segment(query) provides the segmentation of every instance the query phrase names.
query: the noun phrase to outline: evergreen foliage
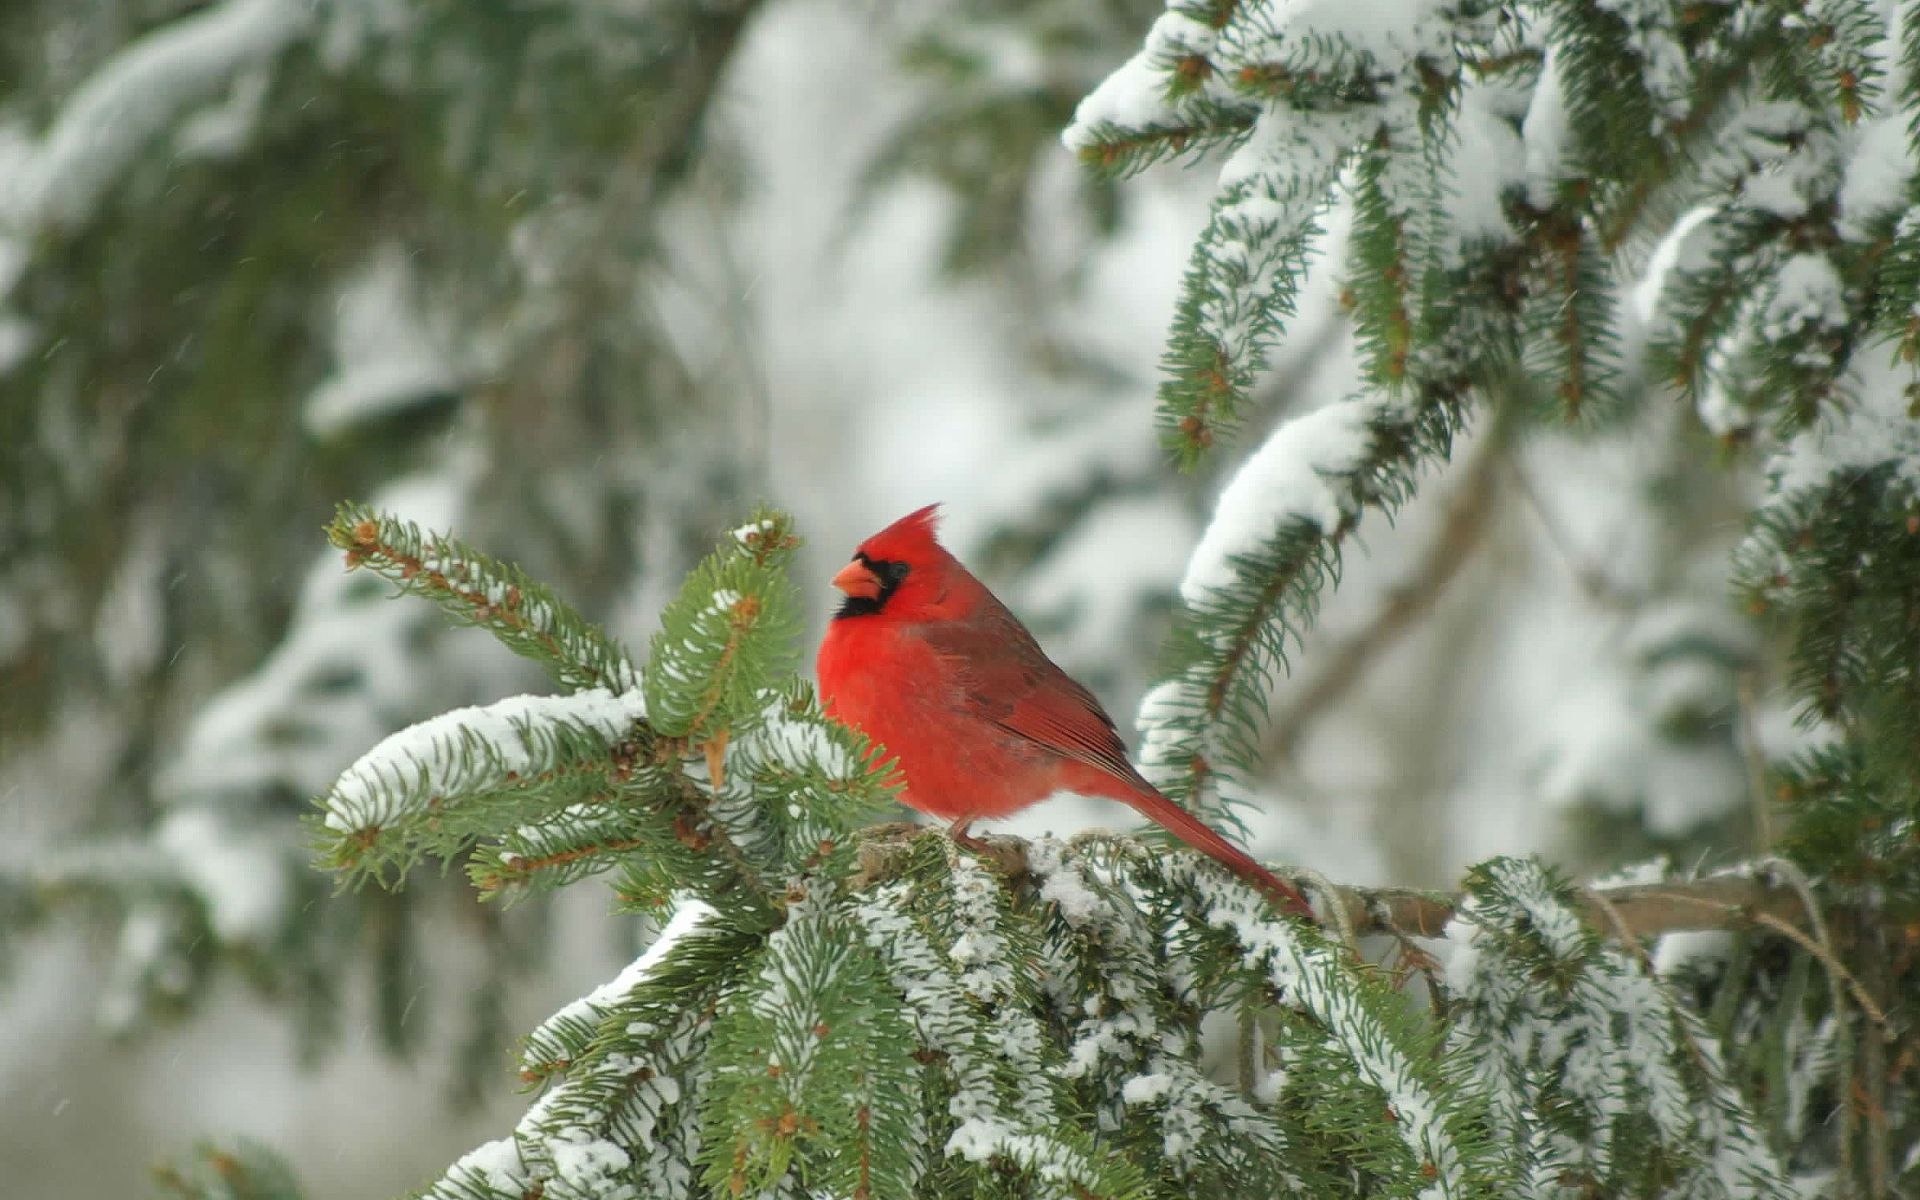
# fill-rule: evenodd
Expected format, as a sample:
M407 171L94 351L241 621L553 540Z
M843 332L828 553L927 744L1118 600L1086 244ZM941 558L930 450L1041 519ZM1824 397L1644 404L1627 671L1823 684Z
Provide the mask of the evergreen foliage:
M1476 868L1468 880L1468 899L1449 934L1465 948L1449 965L1447 983L1458 1000L1449 1010L1451 1043L1491 1096L1494 1125L1521 1168L1515 1195L1551 1197L1573 1190L1608 1195L1785 1197L1794 1194L1780 1162L1724 1065L1724 1054L1698 1015L1679 1003L1645 959L1603 942L1577 915L1572 887L1535 861L1497 859Z
M195 1157L183 1167L169 1165L156 1168L155 1179L159 1195L180 1200L300 1200L301 1193L292 1172L282 1160L268 1148L252 1142L242 1142L229 1148L213 1145L198 1146Z
M1691 956L1664 975L1642 949L1584 923L1577 890L1534 860L1497 859L1474 870L1447 936L1444 970L1408 947L1404 974L1389 973L1193 856L1162 854L1115 835L1032 842L1014 875L926 830L878 869L857 826L890 796L887 765L778 674L791 662L782 566L796 542L786 517L764 512L727 539L672 604L635 688L617 696L597 688L449 713L377 746L322 799L322 855L354 877L470 850L475 882L552 885L615 869L622 902L673 913L657 942L617 979L543 1023L525 1042L521 1078L545 1090L510 1136L469 1153L425 1194L442 1198L764 1195L1282 1195L1788 1197L1790 1160L1804 1173L1830 1166L1803 1143L1812 1101L1758 1109L1749 1072L1801 1047L1720 1040L1754 1018L1754 1000L1792 976L1784 1020L1832 1032L1859 1018L1807 984L1808 957L1766 955L1746 975L1699 973ZM353 561L407 571L385 547L429 544L406 524L347 508L333 530ZM528 640L512 622L499 631L573 680L605 641L553 601L548 620L570 637ZM459 607L500 593L512 570L461 549L458 587L428 586L427 595ZM1238 1083L1222 1080L1208 1062L1209 1027L1237 1025ZM1394 984L1417 974L1430 990L1431 1014L1411 1006ZM643 695L676 714L670 737Z
M1114 839L1031 845L1024 875L1003 880L935 837L920 838L892 876L853 874L851 812L825 821L815 850L763 855L786 792L778 785L726 801L763 698L784 692L777 562L727 548L689 582L643 673L649 729L689 789L631 801L662 816L687 802L719 837L691 848L738 874L662 873L649 895L686 891L708 906L633 970L678 993L677 1023L642 1020L619 1030L564 1014L537 1033L535 1079L559 1079L510 1139L475 1152L438 1185L445 1195L639 1194L650 1188L742 1194L1280 1194L1781 1196L1827 1186L1885 1191L1915 1137L1882 1006L1914 964L1879 964L1864 985L1834 955L1873 957L1883 919L1912 904L1914 640L1910 421L1864 353L1903 352L1913 273L1898 212L1911 168L1878 162L1906 98L1886 21L1845 3L1802 23L1767 21L1760 10L1467 5L1421 5L1378 28L1333 7L1171 6L1136 57L1085 100L1067 137L1086 162L1114 171L1230 148L1212 217L1196 244L1168 350L1160 416L1170 447L1192 464L1237 430L1269 347L1291 312L1322 214L1339 197L1352 208L1343 293L1359 345L1363 390L1286 424L1231 479L1184 582L1185 618L1165 680L1143 706L1146 767L1178 799L1207 808L1257 759L1270 682L1338 572L1340 547L1368 509L1392 511L1480 410L1524 426L1624 421L1645 401L1612 272L1624 257L1667 254L1642 350L1730 445L1766 451L1773 491L1740 558L1752 607L1789 618L1797 685L1832 741L1781 772L1793 820L1783 847L1829 881L1786 954L1746 933L1704 955L1679 940L1657 961L1620 928L1588 925L1574 888L1534 861L1495 859L1470 874L1440 971L1423 971L1434 1015L1410 1009L1383 971L1198 865ZM661 1098L626 1126L569 1098L608 1085L609 1068ZM1202 1055L1205 1019L1238 1025L1239 1086L1216 1079ZM844 746L840 786L885 789L862 750ZM1521 160L1476 181L1460 156L1492 150ZM684 974L676 965L707 938L743 939ZM1817 915L1836 904L1861 914L1843 944ZM1860 1119L1841 1079L1876 1097ZM1840 1110L1838 1137L1813 1132Z
M1802 748L1773 762L1734 724L1770 654L1727 630L1634 612L1628 675L1645 691L1611 748L1747 753L1759 860L1726 871L1797 900L1793 919L1705 900L1665 864L1641 870L1680 912L1644 938L1605 897L1531 858L1482 862L1432 927L1367 913L1383 941L1285 919L1209 864L1107 834L966 853L938 835L862 830L892 799L884 753L828 719L799 679L792 521L760 511L693 571L640 660L580 613L680 570L746 473L727 375L688 361L649 288L678 247L665 215L704 157L703 119L755 4L361 5L233 0L201 6L21 5L1 16L0 100L46 133L0 152L0 389L33 401L0 405L0 750L52 736L57 694L97 699L118 714L109 783L126 779L153 835L81 842L0 876L0 929L80 894L125 910L111 1001L123 1024L203 995L216 960L295 1004L319 1045L349 962L372 959L380 1036L403 1049L423 863L463 860L474 892L505 903L597 877L662 932L625 971L527 1036L518 1074L538 1096L511 1134L466 1154L424 1193L445 1200L733 1196L1887 1197L1920 1188L1915 922L1920 919L1920 319L1920 12L1895 2L1172 0L1132 59L1095 87L1132 5L943 13L908 30L909 61L959 96L908 119L866 176L928 173L959 193L945 261L956 272L1021 274L1044 140L1088 87L1067 131L1094 226L1111 230L1131 172L1225 156L1164 351L1158 434L1182 465L1226 473L1225 448L1276 408L1270 375L1320 283L1352 339L1353 374L1323 406L1292 412L1228 477L1179 589L1179 629L1141 713L1143 769L1179 802L1230 821L1270 748L1271 699L1370 512L1393 516L1462 444L1654 431L1670 525L1724 467L1752 525L1732 564L1748 613L1779 635ZM983 543L997 561L1028 562L1085 530L1113 495L1169 489L1104 407L1035 417L1042 474ZM156 601L170 630L221 628L177 666L160 645L95 646L116 588L153 594L184 564L231 582L238 600ZM559 690L430 713L502 690L413 605L384 605L378 579L491 636ZM284 1167L250 1146L161 1173L163 1190L208 1197L294 1194ZM1029 285L1018 306L1037 358L1115 389ZM328 526L352 575L277 536L287 517L343 493L374 493ZM355 895L321 902L288 833L294 797L319 791L317 855ZM1068 61L1042 78L1007 70L993 40L1015 26ZM525 965L538 942L498 905L480 919L496 963ZM493 980L471 997L477 1062L503 1039ZM534 565L528 572L427 528L460 527ZM123 500L155 491L187 498L162 521ZM323 350L314 294L343 309ZM413 354L364 335L401 320ZM1630 761L1596 795L1616 817ZM71 55L29 52L78 27ZM1641 834L1664 831L1647 783ZM73 100L46 111L19 80Z
M343 505L328 528L329 541L348 554L348 566L365 566L408 592L432 600L454 621L484 627L512 651L549 667L557 683L578 690L595 688L618 693L633 689L638 676L626 652L544 587L513 565L495 562L450 539L424 535L411 524L358 505Z
M650 297L700 242L672 231L675 199L719 159L700 138L712 97L756 5L489 7L264 0L136 4L27 0L0 7L0 691L1 788L53 813L43 845L0 867L27 917L54 916L79 896L117 915L122 936L98 1010L114 1031L143 1032L152 1016L185 1014L229 971L294 1016L304 1058L330 1047L354 1017L340 980L377 960L379 1027L399 1052L464 1004L472 1071L506 1035L495 993L416 1005L427 937L468 943L506 977L535 964L546 938L534 909L507 921L490 909L422 936L467 895L446 888L319 907L299 845L302 804L374 740L408 722L528 684L521 671L418 607L384 605L301 536L343 495L367 495L413 519L482 535L596 611L646 588L668 592L713 534L674 497L732 495L755 464L725 436L741 409L737 380L689 359ZM539 621L540 592L528 586L525 616Z
M758 516L697 568L680 598L666 609L644 677L605 635L512 568L399 520L347 506L329 531L353 564L370 566L501 637L577 690L561 697L523 697L447 714L390 737L347 770L327 796L320 831L323 858L356 876L395 880L424 855L445 859L475 847L468 871L482 894L555 886L618 869L620 895L644 908L673 890L693 889L711 903L746 903L765 913L781 878L840 852L833 838L888 794L869 772L860 740L824 718L806 691L784 680L793 658L792 597L781 565L797 543L783 515Z
M1317 213L1344 193L1355 213L1343 280L1368 391L1286 426L1240 473L1311 472L1327 484L1215 522L1239 529L1203 544L1185 585L1186 619L1167 678L1142 711L1150 761L1168 790L1206 803L1213 779L1254 767L1270 682L1338 568L1340 546L1366 508L1393 511L1421 465L1444 456L1468 412L1508 396L1517 371L1528 394L1550 399L1536 417L1584 422L1643 401L1648 391L1621 388L1619 260L1647 255L1663 233L1673 266L1655 285L1650 359L1728 442L1768 448L1775 492L1741 561L1755 609L1779 609L1796 630L1796 678L1815 718L1854 733L1852 757L1825 757L1821 778L1871 771L1873 784L1827 791L1918 797L1911 725L1915 631L1910 520L1915 443L1906 404L1883 361L1913 361L1909 145L1911 87L1892 7L1838 2L1801 17L1765 6L1415 4L1391 18L1348 15L1336 7L1176 3L1155 23L1144 48L1082 103L1066 142L1101 170L1131 172L1169 155L1230 146L1209 224L1198 239L1169 341L1160 410L1169 445L1189 464L1234 431L1267 347L1288 315ZM1847 802L1793 804L1799 837L1833 840ZM1920 819L1909 800L1885 800L1894 829ZM1229 486L1223 507L1249 504Z

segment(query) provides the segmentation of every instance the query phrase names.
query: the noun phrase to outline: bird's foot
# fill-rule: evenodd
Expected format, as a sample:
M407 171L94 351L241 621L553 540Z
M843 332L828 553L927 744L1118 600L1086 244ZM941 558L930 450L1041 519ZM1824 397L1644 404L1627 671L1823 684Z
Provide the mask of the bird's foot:
M978 854L986 854L991 852L990 844L983 839L972 836L967 830L972 818L961 818L951 823L947 831L950 838L956 845Z

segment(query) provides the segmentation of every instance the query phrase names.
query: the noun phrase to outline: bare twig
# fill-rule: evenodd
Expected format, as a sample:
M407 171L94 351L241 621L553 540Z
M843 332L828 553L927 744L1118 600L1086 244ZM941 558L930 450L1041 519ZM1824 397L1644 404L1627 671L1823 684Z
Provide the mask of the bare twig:
M1629 927L1620 911L1601 889L1585 889L1581 894L1582 901L1601 915L1623 946L1630 947L1648 976L1657 978L1658 972L1645 946Z
M1365 674L1374 661L1431 609L1481 541L1492 506L1494 467L1500 456L1498 435L1488 435L1478 446L1440 529L1413 570L1393 587L1366 627L1326 653L1326 665L1273 723L1266 740L1269 759L1281 760L1289 757L1310 724L1339 701Z
M1239 1087L1243 1097L1250 1099L1254 1096L1258 1075L1256 1068L1256 1057L1262 1043L1258 1027L1258 1010L1251 1005L1242 1004L1238 1014L1237 1065Z
M1776 911L1781 901L1800 911L1801 906L1794 889L1752 883L1757 893L1768 898L1765 906L1731 904L1725 899L1695 893L1700 884L1667 886L1662 899L1666 904L1716 914L1718 918L1704 917L1698 920L1679 919L1679 923L1635 930L1640 934L1676 931L1682 929L1727 929L1751 927L1769 930L1791 940L1823 964L1837 984L1850 993L1867 1017L1884 1030L1889 1026L1887 1016L1821 938L1817 939Z
M1863 1008L1886 1033L1888 1028L1885 1014L1853 976L1839 963L1827 925L1814 895L1811 882L1799 866L1784 857L1769 857L1762 864L1772 873L1786 880L1800 900L1817 946L1808 949L1840 979L1847 983ZM1836 1001L1836 1013L1840 1006Z
M1517 492L1535 515L1548 540L1559 553L1583 591L1599 605L1619 611L1630 611L1642 604L1642 598L1616 582L1607 572L1592 561L1578 544L1567 527L1534 486L1530 477L1519 462L1508 456L1503 460Z

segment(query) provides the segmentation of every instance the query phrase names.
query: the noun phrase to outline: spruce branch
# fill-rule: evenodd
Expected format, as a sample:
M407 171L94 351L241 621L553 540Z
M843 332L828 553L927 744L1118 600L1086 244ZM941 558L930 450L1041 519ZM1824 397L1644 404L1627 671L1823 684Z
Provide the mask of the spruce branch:
M1533 864L1497 860L1475 872L1464 897L1361 893L1354 928L1384 928L1396 903L1440 921L1465 961L1434 977L1444 1016L1465 1012L1469 1033L1441 1052L1440 1028L1394 997L1389 981L1305 924L1268 915L1257 895L1202 862L1148 852L1127 838L993 839L989 866L934 831L892 826L863 832L850 887L829 869L795 878L782 925L744 924L703 908L681 909L656 945L604 989L558 1013L530 1036L522 1073L551 1087L512 1136L465 1156L429 1194L441 1200L590 1194L642 1182L665 1195L692 1196L698 1179L719 1193L828 1187L845 1194L967 1195L992 1186L1022 1194L1145 1198L1164 1180L1184 1189L1306 1197L1361 1184L1437 1196L1546 1195L1563 1172L1622 1182L1649 1170L1705 1180L1763 1179L1771 1159L1708 1033L1632 950L1607 945L1606 927L1647 935L1656 888L1608 888L1582 924L1576 892ZM1198 1067L1202 1015L1240 1013L1257 1004L1249 1095L1224 1086ZM1743 886L1777 891L1771 882L1733 878L1663 885L1725 906L1760 904ZM1565 1010L1581 1041L1492 1035L1547 1009ZM1591 1132L1591 1152L1523 1141L1531 1129ZM1532 1046L1552 1070L1527 1071Z
M835 840L892 796L864 740L826 719L806 689L780 685L791 663L795 616L784 564L797 544L787 517L767 510L733 532L667 608L643 680L619 695L595 687L564 696L523 697L449 713L391 736L347 771L324 798L316 822L324 857L352 880L373 877L392 883L423 857L449 859L473 847L468 873L483 896L563 885L586 875L620 868L619 893L634 904L649 904L689 888L721 907L752 909L764 920L778 907L776 878L824 866L841 853ZM502 638L586 660L631 680L633 667L540 589L446 538L426 540L406 525L344 510L335 533L351 540L361 561L378 561L408 590L423 591Z
M1161 388L1158 420L1167 444L1186 468L1195 467L1207 450L1234 433L1266 351L1291 313L1318 210L1345 157L1345 147L1330 140L1320 155L1297 162L1292 145L1242 149L1242 177L1223 190L1190 259L1162 365L1167 378Z
M315 826L323 860L355 881L372 878L391 884L424 856L452 857L481 837L501 832L502 822L519 823L607 794L650 738L637 695L613 696L596 688L568 697L516 697L490 706L457 709L390 736L351 766L319 802L323 810Z
M1385 601L1361 630L1330 649L1320 670L1273 721L1263 743L1263 751L1270 760L1288 759L1310 725L1346 695L1384 653L1444 596L1450 583L1473 557L1483 539L1493 507L1498 468L1510 462L1497 434L1484 439L1464 469L1458 490L1452 495L1446 517L1415 566L1387 592Z
M790 907L787 921L769 936L757 973L729 995L716 1017L706 1121L732 1135L706 1148L706 1180L715 1193L765 1192L792 1171L809 1185L848 1195L906 1195L926 1168L920 1072L912 1057L912 1036L903 998L886 986L880 961L860 937L858 926L831 908L829 888Z
M653 723L662 735L700 746L705 756L708 742L719 742L708 762L716 762L734 731L748 727L763 707L762 694L771 682L783 679L792 669L799 619L785 565L798 543L785 516L764 511L695 569L680 593L661 615L661 629L651 643L644 687Z
M1607 886L1574 893L1574 902L1585 924L1601 937L1625 934L1637 939L1687 931L1762 931L1794 938L1805 937L1809 917L1799 890L1787 881L1740 873L1687 881ZM1341 911L1322 911L1325 890L1316 888L1312 875L1289 871L1285 865L1267 864L1274 872L1316 899L1316 922L1334 932L1344 924L1358 936L1389 935L1428 938L1441 937L1458 912L1462 894L1404 888L1336 885L1332 891ZM920 824L894 823L862 830L858 842L858 870L848 882L856 892L901 877L920 843L943 835ZM983 856L1010 881L1032 876L1034 843L1014 836L986 834ZM1129 845L1131 840L1105 833L1083 835L1088 844Z
M1231 978L1276 1007L1289 1060L1289 1085L1314 1102L1305 1122L1309 1128L1340 1129L1354 1141L1345 1154L1368 1164L1383 1177L1436 1198L1467 1197L1480 1192L1503 1171L1483 1135L1479 1097L1455 1084L1436 1052L1436 1031L1420 1023L1377 974L1355 969L1347 955L1310 926L1271 918L1247 889L1231 885L1185 861L1144 856L1127 864L1149 903L1176 915L1180 948L1198 962L1223 956L1237 964ZM1386 1120L1366 1120L1368 1114L1382 1112Z
M1557 1178L1606 1194L1632 1194L1671 1184L1683 1194L1778 1197L1789 1195L1783 1170L1728 1072L1715 1039L1650 966L1636 942L1612 947L1577 914L1574 888L1535 860L1496 859L1473 868L1449 938L1464 956L1450 967L1449 1046L1487 1084L1495 1127L1526 1166L1528 1194L1547 1194L1542 1186ZM1625 916L1608 904L1601 922L1625 925Z
M1467 393L1463 380L1425 380L1405 402L1379 395L1358 396L1283 426L1228 487L1222 509L1231 513L1198 549L1182 590L1186 603L1165 680L1142 701L1143 767L1161 789L1184 804L1205 801L1212 776L1249 765L1257 752L1269 680L1285 663L1287 648L1311 618L1322 586L1337 577L1340 547L1368 507L1392 510L1410 491L1416 466L1447 452ZM1315 479L1317 486L1269 517L1278 527L1264 537L1255 532L1271 479Z
M1091 126L1074 150L1081 163L1110 177L1126 177L1165 161L1200 155L1240 140L1254 125L1254 115L1248 112L1223 109L1210 117L1181 124L1160 124L1130 129L1108 124Z
M1012 908L1006 891L974 863L937 844L924 842L908 858L908 874L862 894L852 911L869 947L879 955L896 990L906 998L917 1037L950 1096L946 1104L945 1156L973 1166L972 1183L977 1188L990 1167L1013 1168L1038 1184L1045 1194L1085 1195L1122 1200L1147 1194L1144 1177L1113 1145L1097 1142L1065 1117L1057 1051L1034 1012L1035 982L1010 968L1015 963L1033 961L1024 914Z
M179 1200L302 1200L303 1193L293 1172L282 1157L266 1146L247 1139L228 1146L203 1143L196 1147L193 1158L183 1165L165 1164L153 1169L153 1182L161 1195Z
M543 665L561 685L574 690L603 689L616 695L635 689L640 676L626 650L553 593L512 564L504 563L448 537L424 532L414 524L359 504L343 503L325 531L332 544L346 552L347 568L365 567L393 583L403 592L431 600L457 622L484 627L508 648Z

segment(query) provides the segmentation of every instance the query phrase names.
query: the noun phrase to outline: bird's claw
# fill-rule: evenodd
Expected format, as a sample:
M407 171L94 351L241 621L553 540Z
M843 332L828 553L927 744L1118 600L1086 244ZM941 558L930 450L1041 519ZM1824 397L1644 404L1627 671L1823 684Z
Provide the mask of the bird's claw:
M947 831L950 838L955 844L976 854L989 854L992 848L984 839L972 836L967 830L971 819L961 819L950 824Z

